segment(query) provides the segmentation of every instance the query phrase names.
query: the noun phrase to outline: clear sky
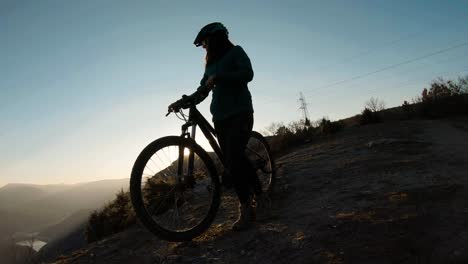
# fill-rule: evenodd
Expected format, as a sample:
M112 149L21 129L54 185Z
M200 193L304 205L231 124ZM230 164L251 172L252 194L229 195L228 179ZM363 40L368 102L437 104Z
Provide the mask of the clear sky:
M416 96L432 79L441 76L449 78L468 73L468 34L467 1L385 1L381 0L357 1L191 1L53 0L0 0L0 186L10 182L43 183L68 183L128 177L134 160L143 147L158 137L179 133L181 123L175 116L165 117L167 105L184 94L193 92L203 75L204 50L193 45L193 39L201 27L210 22L221 21L229 28L231 40L245 49L251 59L255 74L254 80L249 84L255 108L255 130L262 130L272 122L297 120L301 117L298 100L301 90L306 97L312 120L325 116L334 120L354 115L361 111L366 100L373 96L383 99L389 107L399 105L405 100ZM207 99L199 108L210 119Z

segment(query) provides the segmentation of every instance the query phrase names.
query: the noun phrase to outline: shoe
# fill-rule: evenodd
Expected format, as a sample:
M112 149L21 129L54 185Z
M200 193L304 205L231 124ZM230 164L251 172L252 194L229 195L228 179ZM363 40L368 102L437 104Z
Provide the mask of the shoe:
M235 231L242 231L248 229L253 225L256 220L256 216L255 209L251 202L249 202L244 204L240 202L239 210L240 212L239 217L235 223L233 224L232 229Z

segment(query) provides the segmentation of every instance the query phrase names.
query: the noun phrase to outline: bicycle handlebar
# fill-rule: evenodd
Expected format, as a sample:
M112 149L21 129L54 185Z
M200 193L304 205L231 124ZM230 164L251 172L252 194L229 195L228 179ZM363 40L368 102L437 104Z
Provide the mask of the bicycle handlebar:
M198 87L196 91L192 94L188 96L186 95L182 95L182 98L173 103L168 106L168 113L166 114L166 118L170 113L175 112L179 112L181 108L182 109L186 109L199 103L205 99L208 95L211 90L212 89L204 85Z

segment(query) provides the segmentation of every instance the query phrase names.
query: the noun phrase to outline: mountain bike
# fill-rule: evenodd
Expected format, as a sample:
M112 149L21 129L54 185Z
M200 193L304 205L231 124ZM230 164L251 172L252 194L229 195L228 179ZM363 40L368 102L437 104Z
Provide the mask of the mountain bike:
M202 234L212 223L220 205L221 190L220 177L223 173L230 173L225 167L223 154L216 138L215 130L196 108L197 104L202 101L207 95L200 86L196 92L189 96L184 95L181 99L171 105L166 116L172 113L184 121L180 136L168 136L157 139L144 148L135 161L131 174L130 185L131 199L136 215L144 226L161 239L172 241L188 241ZM246 148L246 153L261 182L263 191L268 195L272 192L275 182L274 162L267 141L260 133L253 131ZM214 151L207 153L195 140L196 131L198 125ZM189 109L189 115L183 114L183 109Z

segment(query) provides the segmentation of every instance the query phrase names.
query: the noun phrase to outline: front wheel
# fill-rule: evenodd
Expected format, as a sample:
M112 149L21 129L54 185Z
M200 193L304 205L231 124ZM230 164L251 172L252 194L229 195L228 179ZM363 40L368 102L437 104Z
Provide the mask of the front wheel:
M246 147L246 151L245 152L252 165L256 171L262 186L262 191L265 193L272 194L275 183L275 178L274 161L271 154L269 146L265 138L259 133L255 131L252 131L252 134Z
M145 227L162 239L172 241L184 241L191 240L205 231L210 225L214 219L220 203L220 185L216 170L211 158L204 150L191 139L174 136L159 138L147 146L140 154L134 164L131 175L130 184L131 199L136 214Z

